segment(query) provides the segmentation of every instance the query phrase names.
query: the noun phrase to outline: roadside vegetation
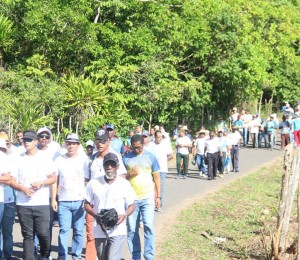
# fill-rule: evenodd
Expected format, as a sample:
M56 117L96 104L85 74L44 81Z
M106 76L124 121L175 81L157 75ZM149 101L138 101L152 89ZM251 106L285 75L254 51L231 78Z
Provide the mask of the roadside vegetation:
M197 202L187 209L182 211L176 219L176 225L161 240L158 251L159 256L158 259L267 259L267 252L269 252L271 244L270 234L274 233L276 225L281 183L282 169L282 163L280 159L276 164L264 167L255 172L224 187L215 193L209 195ZM293 239L294 234L291 230L288 238Z
M109 121L118 127L118 134L125 137L127 130L138 124L151 125L164 124L166 129L171 130L180 123L188 125L191 130L199 130L199 126L203 124L207 126L215 120L219 114L226 117L233 106L246 107L253 113L262 112L263 104L267 106L265 115L280 109L283 101L289 101L293 106L299 98L300 42L299 33L300 29L299 0L241 0L237 1L211 0L182 1L178 0L107 0L103 1L91 0L71 1L49 0L45 1L27 0L1 0L0 5L0 96L2 101L0 105L0 127L16 131L30 127L37 128L46 125L52 128L55 136L63 139L66 133L76 130L83 139L91 138L98 127Z

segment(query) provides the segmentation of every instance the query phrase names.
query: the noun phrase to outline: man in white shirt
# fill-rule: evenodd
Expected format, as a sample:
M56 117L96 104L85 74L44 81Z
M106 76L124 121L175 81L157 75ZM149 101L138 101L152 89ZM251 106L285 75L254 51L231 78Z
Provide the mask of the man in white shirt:
M129 182L125 179L117 175L117 169L119 166L119 161L117 156L113 153L109 153L104 156L103 163L105 175L92 180L87 184L86 191L85 210L92 216L93 220L102 209L106 209L115 208L118 214L118 221L116 226L112 229L105 232L95 220L93 222L93 232L95 239L96 248L98 260L110 260L121 259L123 248L123 244L126 239L127 230L126 229L126 220L127 216L131 215L135 208L134 201L136 197L135 193ZM109 238L107 239L106 234Z
M161 194L161 203L160 208L157 208L156 211L161 212L162 210L163 205L164 201L164 187L165 179L168 173L168 161L172 159L173 157L173 151L171 146L169 140L163 138L163 133L159 130L157 130L154 135L155 139L153 143L153 152L156 157L157 158L160 170L160 187L161 191L160 196Z
M207 170L205 165L204 158L205 143L208 138L206 137L205 132L204 130L200 130L199 133L199 134L195 142L194 141L193 156L196 156L196 160L197 164L200 174L200 176L206 175Z
M212 130L209 134L209 138L210 137L205 143L205 152L208 162L208 180L216 179L217 175L218 160L219 154L221 158L222 156L222 151L220 147L220 142L218 138L214 136L216 135L215 134Z
M83 208L83 204L85 197L85 187L84 176L89 172L89 161L87 157L84 157L78 154L78 150L80 142L77 134L72 133L67 135L67 137L65 141L67 149L67 153L56 158L55 162L58 174L58 198L59 202L58 206L59 232L58 260L68 260L68 248L69 234L71 227L73 228L72 247L72 255L73 259L81 259L81 255L83 246L83 239L85 216L85 212ZM52 197L52 205L54 210L57 211L56 192L53 192Z
M258 117L259 116L253 116L253 118L250 122L249 125L249 129L251 136L253 145L253 149L258 149L258 141L259 127L261 126L260 121Z
M49 224L50 220L49 197L49 185L56 183L55 167L52 161L46 158L39 153L37 147L37 132L30 130L28 130L23 133L23 141L26 152L23 154L17 157L14 163L12 173L13 178L10 185L13 188L17 190L17 210L23 237L23 259L34 259L34 234L37 234L39 240L41 260L48 259L50 251L50 237Z
M230 134L230 139L232 147L231 152L231 156L232 164L233 170L232 168L231 172L239 172L239 150L240 144L242 140L242 137L239 131L238 127L234 126L232 127L233 133Z
M177 175L176 179L179 179L181 174L181 160L183 160L183 178L186 179L188 174L189 151L189 147L190 149L192 146L192 142L190 138L186 136L186 132L184 129L180 129L179 134L179 136L176 141L176 146L177 150L176 157Z
M119 162L119 166L117 169L117 175L121 176L125 176L127 171L123 163L121 155L114 150L110 145L109 132L103 128L99 128L95 134L95 138L94 142L98 153L93 154L90 158L91 158L90 169L85 178L86 182L101 177L105 175L105 171L103 165L103 159L106 154L110 153L114 153L118 158ZM86 252L86 259L95 259L96 257L95 241L93 235L93 226L94 218L90 214L86 214L86 231L87 235Z

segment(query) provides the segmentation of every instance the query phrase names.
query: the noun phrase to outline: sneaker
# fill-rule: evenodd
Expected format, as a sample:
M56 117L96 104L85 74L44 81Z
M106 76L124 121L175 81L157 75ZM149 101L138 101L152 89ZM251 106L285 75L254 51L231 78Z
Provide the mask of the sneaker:
M178 174L175 178L175 179L179 179L180 177Z
M223 174L219 174L218 177L223 178Z
M201 171L199 174L200 177L203 177L203 173Z
M236 168L235 172L239 172L238 168L237 170Z
M186 177L184 174L183 179L187 179L187 175Z
M158 212L162 212L163 211L161 207L159 208L158 208L154 211Z
M179 178L184 179L184 176L182 175L179 176L181 177Z
M235 170L233 169L229 172L235 172Z

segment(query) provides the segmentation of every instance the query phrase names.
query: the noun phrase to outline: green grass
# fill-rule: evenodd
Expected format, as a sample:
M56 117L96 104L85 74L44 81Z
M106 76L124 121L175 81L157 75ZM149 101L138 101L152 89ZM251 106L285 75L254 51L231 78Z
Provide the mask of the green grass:
M261 239L261 230L274 231L276 226L276 217L280 193L282 170L282 163L281 161L269 167L264 167L252 174L246 177L236 181L223 188L219 191L200 200L187 209L182 211L177 218L176 224L169 233L164 236L163 243L159 244L157 259L252 259L265 259L265 253L262 246ZM218 245L214 245L211 240L207 239L200 234L203 230L215 237L225 237L226 241Z

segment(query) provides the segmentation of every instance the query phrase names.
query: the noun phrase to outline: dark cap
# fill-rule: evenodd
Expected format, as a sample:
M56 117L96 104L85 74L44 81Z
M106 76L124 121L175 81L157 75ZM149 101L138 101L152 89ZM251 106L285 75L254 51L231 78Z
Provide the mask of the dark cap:
M65 140L67 142L80 143L79 139L77 134L73 133L69 133L71 134L68 134Z
M109 134L107 130L103 128L99 128L96 132L95 135L95 139L100 139L98 140L102 139L106 139L105 140L109 139Z
M109 153L105 155L103 160L103 164L104 164L109 161L112 161L118 164L119 162L117 155L113 153Z
M107 124L106 127L106 129L110 129L114 130L115 128L116 127L112 124Z
M27 139L25 138L33 139L37 139L37 135L36 131L31 130L27 130L23 132L23 140L24 138Z

